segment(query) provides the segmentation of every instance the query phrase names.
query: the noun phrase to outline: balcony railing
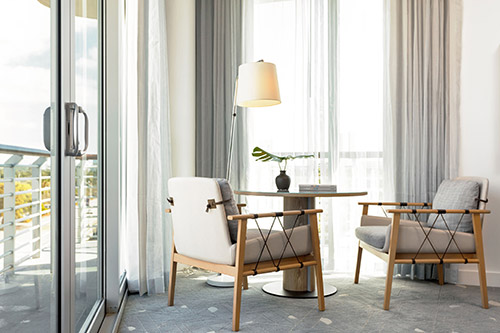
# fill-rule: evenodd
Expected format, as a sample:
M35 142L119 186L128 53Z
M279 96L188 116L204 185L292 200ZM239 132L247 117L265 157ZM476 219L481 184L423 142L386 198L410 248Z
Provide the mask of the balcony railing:
M21 267L27 260L40 258L42 250L46 248L50 249L51 229L51 176L50 155L48 151L14 146L0 145L0 275L12 272ZM79 244L82 238L91 238L95 236L97 221L97 155L87 155L85 159L77 159L75 172L76 178L76 240ZM46 258L50 261L50 255Z

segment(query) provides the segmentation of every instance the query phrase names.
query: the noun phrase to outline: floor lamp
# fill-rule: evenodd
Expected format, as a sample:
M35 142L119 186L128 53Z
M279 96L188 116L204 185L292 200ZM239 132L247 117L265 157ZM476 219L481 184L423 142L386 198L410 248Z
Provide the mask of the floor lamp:
M281 103L280 95L277 77L276 66L272 63L261 61L243 64L239 66L238 75L235 85L234 101L233 102L231 127L230 134L230 139L228 151L228 157L226 175L226 179L230 182L234 136L236 124L237 106L244 107L262 107L276 105Z
M276 66L272 63L261 61L243 64L239 66L238 75L236 80L233 104L230 137L226 175L226 179L230 182L234 137L236 124L237 106L244 107L262 107L276 105L281 103L280 95L277 77ZM207 283L212 286L221 287L234 287L234 278L221 274L207 278Z

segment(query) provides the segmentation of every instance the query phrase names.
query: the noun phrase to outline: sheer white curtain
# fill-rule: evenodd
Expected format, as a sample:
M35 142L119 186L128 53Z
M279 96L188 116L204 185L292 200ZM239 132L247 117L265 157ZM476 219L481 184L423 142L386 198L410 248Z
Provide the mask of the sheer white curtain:
M392 173L384 173L384 164L393 157L386 153L383 148L384 128L383 108L384 84L383 62L384 50L384 4L382 0L337 0L338 25L337 76L337 122L333 125L338 133L337 143L338 159L335 175L335 180L340 190L368 190L368 196L351 199L333 200L335 215L333 224L334 228L335 269L350 272L354 270L354 257L357 247L357 241L354 235L354 229L359 226L361 211L357 201L386 201L392 198L391 187L387 185L392 178ZM363 274L370 273L385 274L385 262L366 254L361 265ZM370 211L370 215L383 215L382 211L372 207Z
M124 261L126 269L129 289L133 292L146 293L160 293L166 291L171 239L171 234L169 217L164 213L166 206L166 183L171 174L168 86L166 21L165 4L160 0L126 0L127 9L124 40L127 52L123 57L123 68L126 73L126 84L123 91L126 112L125 131L122 138L126 157L124 162L126 171L125 191L126 241Z
M244 110L247 119L248 147L250 151L256 146L278 154L293 154L312 153L316 158L295 160L288 164L287 172L292 180L291 190L298 190L298 184L311 183L338 184L338 191L368 190L370 197L325 199L317 200L317 205L325 211L320 218L322 253L325 269L348 272L354 269L357 244L353 231L359 224L361 211L357 204L359 200L374 199L379 200L384 194L382 138L383 60L383 1L363 0L345 1L323 0L246 0L244 7L244 63L261 59L277 64L282 104L273 107ZM278 164L271 162L261 163L248 156L248 189L275 191L274 179L279 173ZM279 199L248 197L248 208L253 211L274 211L282 209L283 202ZM364 273L380 273L383 265L368 258L363 263Z

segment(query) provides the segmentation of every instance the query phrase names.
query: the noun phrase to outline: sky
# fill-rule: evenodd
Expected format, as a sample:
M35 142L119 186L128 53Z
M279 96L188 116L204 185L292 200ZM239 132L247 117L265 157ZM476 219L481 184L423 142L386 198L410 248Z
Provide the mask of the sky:
M50 16L50 8L44 6L35 0L0 1L0 144L11 145L30 148L45 149L43 143L43 111L50 106L51 81L50 60L51 45ZM75 87L76 102L86 110L90 119L90 137L89 152L96 152L97 142L97 67L98 62L97 41L97 21L84 18L75 18L75 68L76 72Z

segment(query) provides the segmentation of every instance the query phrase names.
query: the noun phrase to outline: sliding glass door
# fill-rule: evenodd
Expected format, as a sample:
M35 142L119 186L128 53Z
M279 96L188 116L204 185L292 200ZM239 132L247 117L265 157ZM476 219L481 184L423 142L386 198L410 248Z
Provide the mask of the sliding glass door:
M75 244L75 260L74 264L75 284L75 306L74 310L76 331L85 330L90 324L103 300L102 249L102 149L102 98L100 93L102 85L101 64L102 55L101 38L100 1L96 0L74 0L75 8L73 16L74 28L72 36L74 43L74 83L74 100L80 108L77 123L81 121L85 123L78 130L85 149L75 157L74 166L75 202L71 205L75 208L74 230Z
M58 39L58 48L59 66L53 70L56 77L52 81L59 84L57 104L59 120L55 125L60 127L60 153L59 158L61 169L60 175L61 185L60 211L61 263L61 314L61 330L71 332L86 331L93 326L98 327L104 315L102 248L103 205L102 196L103 181L102 162L103 151L102 136L103 101L102 94L102 37L100 0L59 1L59 30L52 36Z
M0 117L0 332L77 332L97 329L104 315L102 248L102 186L103 182L102 161L103 152L102 135L102 38L100 1L94 0L18 0L0 2Z

